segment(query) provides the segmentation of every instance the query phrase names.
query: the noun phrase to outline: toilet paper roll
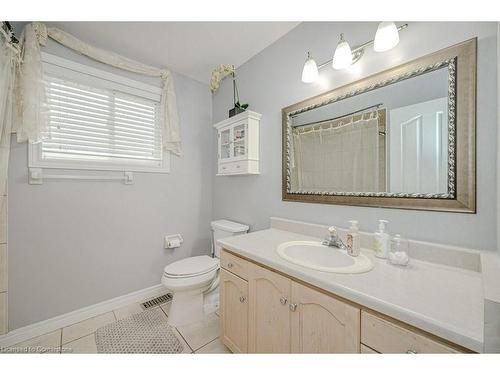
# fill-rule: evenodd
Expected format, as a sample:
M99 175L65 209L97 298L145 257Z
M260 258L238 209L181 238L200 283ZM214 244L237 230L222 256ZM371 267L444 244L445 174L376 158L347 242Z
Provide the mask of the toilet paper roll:
M180 247L180 240L178 239L171 239L170 241L169 239L168 246L170 248L175 248Z

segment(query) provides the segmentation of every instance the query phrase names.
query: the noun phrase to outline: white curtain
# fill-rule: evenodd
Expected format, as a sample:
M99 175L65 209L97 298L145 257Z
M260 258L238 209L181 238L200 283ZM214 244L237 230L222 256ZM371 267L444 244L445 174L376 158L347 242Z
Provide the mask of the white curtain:
M324 123L319 126L293 129L294 164L292 170L292 190L314 192L376 192L380 190L379 149L378 117L375 112L369 118L353 121L352 117L346 122Z
M37 34L37 29L29 23L24 29L20 39L22 49L21 54L23 62L22 61L21 69L17 71L18 78L16 94L17 98L17 118L12 130L17 133L17 140L19 143L24 142L37 143L49 137L48 114L47 103L43 78L42 65L39 41Z
M15 110L15 102L13 93L15 89L16 75L20 62L20 52L15 45L10 44L10 36L0 26L0 213L3 217L0 223L0 245L2 253L0 257L7 257L7 187L8 165L10 150L10 142L11 130L14 118ZM0 302L5 302L0 304L0 335L8 332L7 315L7 294L8 290L7 277L7 264L0 262Z
M18 50L14 46L10 44L10 36L5 33L0 27L1 34L0 35L0 195L6 195L6 189L8 166L8 162L10 150L10 140L11 130L13 125L15 112L15 102L13 93L15 89L16 75L16 71L18 71L20 60L20 55Z
M86 43L67 33L57 28L47 27L41 23L35 22L25 26L21 41L23 45L23 62L21 73L20 95L23 101L22 114L23 121L19 123L17 128L18 136L18 141L24 141L37 142L47 136L47 132L45 116L45 102L43 94L39 89L42 77L40 46L45 44L48 37L69 48L97 61L134 73L161 78L163 85L160 104L160 117L163 145L164 149L172 152L177 155L181 155L181 141L175 91L172 74L168 69L160 69L143 64L109 51L102 50ZM33 122L36 118L38 122Z

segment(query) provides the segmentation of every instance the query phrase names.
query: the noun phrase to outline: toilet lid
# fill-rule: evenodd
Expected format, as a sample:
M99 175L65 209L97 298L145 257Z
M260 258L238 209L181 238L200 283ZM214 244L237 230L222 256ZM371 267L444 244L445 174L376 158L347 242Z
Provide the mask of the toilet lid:
M184 277L195 276L207 273L217 269L219 266L219 261L217 258L213 258L206 255L190 257L171 263L164 268L164 273L169 276L174 277Z

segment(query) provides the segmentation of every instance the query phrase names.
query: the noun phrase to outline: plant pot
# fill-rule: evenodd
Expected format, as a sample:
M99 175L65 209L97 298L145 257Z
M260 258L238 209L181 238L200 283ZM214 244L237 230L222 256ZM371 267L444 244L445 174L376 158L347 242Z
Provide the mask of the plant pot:
M235 107L229 110L229 118L230 118L240 113L245 112L245 109L239 108L240 107Z

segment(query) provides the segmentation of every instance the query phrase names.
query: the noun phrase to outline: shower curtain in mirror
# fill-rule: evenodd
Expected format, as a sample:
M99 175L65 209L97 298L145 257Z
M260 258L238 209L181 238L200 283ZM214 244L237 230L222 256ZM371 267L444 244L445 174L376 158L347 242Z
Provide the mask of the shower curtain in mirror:
M379 180L381 177L379 171L379 140L378 117L377 112L373 112L366 118L361 117L357 122L351 117L341 121L324 122L320 124L293 129L293 141L292 190L304 192L377 192L380 188Z

